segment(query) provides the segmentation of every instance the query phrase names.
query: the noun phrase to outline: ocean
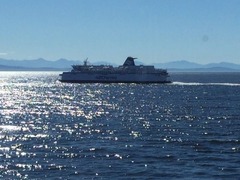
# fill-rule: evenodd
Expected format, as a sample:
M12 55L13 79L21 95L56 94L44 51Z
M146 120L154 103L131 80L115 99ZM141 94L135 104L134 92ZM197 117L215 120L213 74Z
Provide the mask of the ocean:
M58 78L59 72L0 72L0 179L7 179L230 179L240 179L240 73L170 73L173 83L169 84L78 84L59 83Z

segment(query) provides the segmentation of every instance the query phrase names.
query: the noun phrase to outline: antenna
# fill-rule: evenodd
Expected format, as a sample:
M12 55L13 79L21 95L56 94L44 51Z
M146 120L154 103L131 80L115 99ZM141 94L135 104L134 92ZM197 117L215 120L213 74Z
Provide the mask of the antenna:
M87 66L88 62L88 58L87 57L84 61L84 66Z

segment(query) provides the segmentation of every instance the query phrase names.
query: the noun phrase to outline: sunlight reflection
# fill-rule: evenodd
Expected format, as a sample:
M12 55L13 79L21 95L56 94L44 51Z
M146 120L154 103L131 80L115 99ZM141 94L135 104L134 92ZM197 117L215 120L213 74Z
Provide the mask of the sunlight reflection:
M25 128L20 127L22 126L7 125L0 125L0 131L20 131L20 130L24 131L25 129L25 131L29 129Z

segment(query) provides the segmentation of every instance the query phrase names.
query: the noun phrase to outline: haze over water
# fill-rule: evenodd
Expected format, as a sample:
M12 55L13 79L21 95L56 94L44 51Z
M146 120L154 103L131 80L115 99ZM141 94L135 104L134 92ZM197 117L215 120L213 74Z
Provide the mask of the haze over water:
M0 177L4 179L24 179L60 178L64 179L119 178L137 179L158 178L201 178L218 179L231 178L236 179L240 178L240 116L240 73L176 73L170 74L174 83L167 85L151 84L65 84L58 81L58 72L0 72Z

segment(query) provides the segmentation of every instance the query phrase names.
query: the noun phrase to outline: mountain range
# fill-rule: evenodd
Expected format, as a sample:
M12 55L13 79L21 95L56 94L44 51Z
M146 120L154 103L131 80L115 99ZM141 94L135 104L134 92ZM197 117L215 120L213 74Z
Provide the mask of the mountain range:
M16 71L25 71L29 70L34 71L36 70L41 71L39 70L45 71L49 70L56 71L69 70L71 69L71 65L76 64L82 64L82 61L74 60L61 59L54 61L46 60L42 58L38 58L40 59L28 60L16 60L0 59L0 70L5 71L9 70ZM229 63L225 62L216 63L202 64L195 63L184 60L179 60L181 61L174 61L166 63L155 63L150 65L154 65L157 68L164 68L169 70L170 71L205 71L214 72L219 71L240 72L240 64ZM91 64L95 65L106 64L115 66L119 66L117 65L112 63L101 61L97 61L99 62L94 62ZM139 61L135 61L137 65L145 63L143 63Z
M174 61L166 63L157 63L153 64L154 66L160 68L158 67L169 69L173 71L240 71L240 64L237 64L225 62L216 63L200 64L191 62L184 60L180 60L182 61Z

